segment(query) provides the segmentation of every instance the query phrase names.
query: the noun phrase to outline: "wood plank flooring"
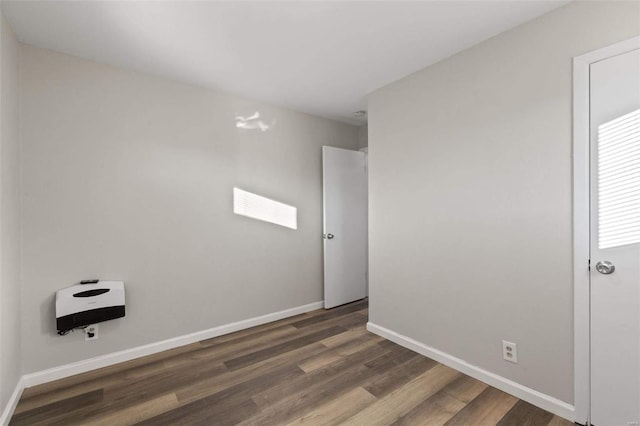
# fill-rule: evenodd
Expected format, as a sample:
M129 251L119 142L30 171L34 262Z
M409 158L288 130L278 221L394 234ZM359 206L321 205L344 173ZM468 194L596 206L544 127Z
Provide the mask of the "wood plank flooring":
M445 366L366 331L367 301L360 301L330 310L319 310L60 380L26 389L9 425L129 425L133 424L150 425L332 425L336 424L359 425L572 425L569 422Z

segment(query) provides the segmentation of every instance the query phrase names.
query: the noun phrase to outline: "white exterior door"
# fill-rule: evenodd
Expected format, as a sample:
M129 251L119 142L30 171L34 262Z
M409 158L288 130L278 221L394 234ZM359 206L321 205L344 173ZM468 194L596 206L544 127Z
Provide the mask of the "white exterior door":
M365 154L362 152L324 146L323 151L324 248L324 300L325 308L334 307L366 297L367 219L367 206Z
M590 64L590 119L591 191L590 235L591 343L591 424L598 426L627 426L640 424L640 49Z

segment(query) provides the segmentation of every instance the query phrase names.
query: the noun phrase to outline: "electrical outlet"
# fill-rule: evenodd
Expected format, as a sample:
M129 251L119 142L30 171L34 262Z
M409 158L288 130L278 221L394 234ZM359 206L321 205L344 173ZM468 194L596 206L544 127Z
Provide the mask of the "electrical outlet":
M85 334L85 341L95 340L99 338L98 331L98 326L99 325L95 324L91 325L87 326L84 330Z
M503 352L503 358L508 361L511 362L516 363L518 362L517 353L517 346L515 343L502 340Z

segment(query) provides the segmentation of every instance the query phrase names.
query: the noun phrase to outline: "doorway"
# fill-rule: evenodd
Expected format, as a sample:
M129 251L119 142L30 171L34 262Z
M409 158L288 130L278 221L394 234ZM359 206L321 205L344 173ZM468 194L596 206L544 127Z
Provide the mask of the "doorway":
M327 309L365 298L367 294L367 214L367 187L366 156L364 152L324 146L322 151L323 161L323 189L324 293L324 307Z
M574 232L575 398L576 422L583 424L625 426L640 424L640 37L574 58Z

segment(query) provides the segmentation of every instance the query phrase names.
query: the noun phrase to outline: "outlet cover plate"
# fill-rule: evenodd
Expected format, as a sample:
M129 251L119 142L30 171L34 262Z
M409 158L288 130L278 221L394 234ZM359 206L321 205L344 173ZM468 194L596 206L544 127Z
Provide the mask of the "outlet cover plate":
M97 340L99 338L98 329L98 325L96 324L95 324L87 326L84 330L85 334L85 341Z
M503 346L503 359L510 362L517 363L518 363L517 349L517 345L515 343L503 340L502 342Z

